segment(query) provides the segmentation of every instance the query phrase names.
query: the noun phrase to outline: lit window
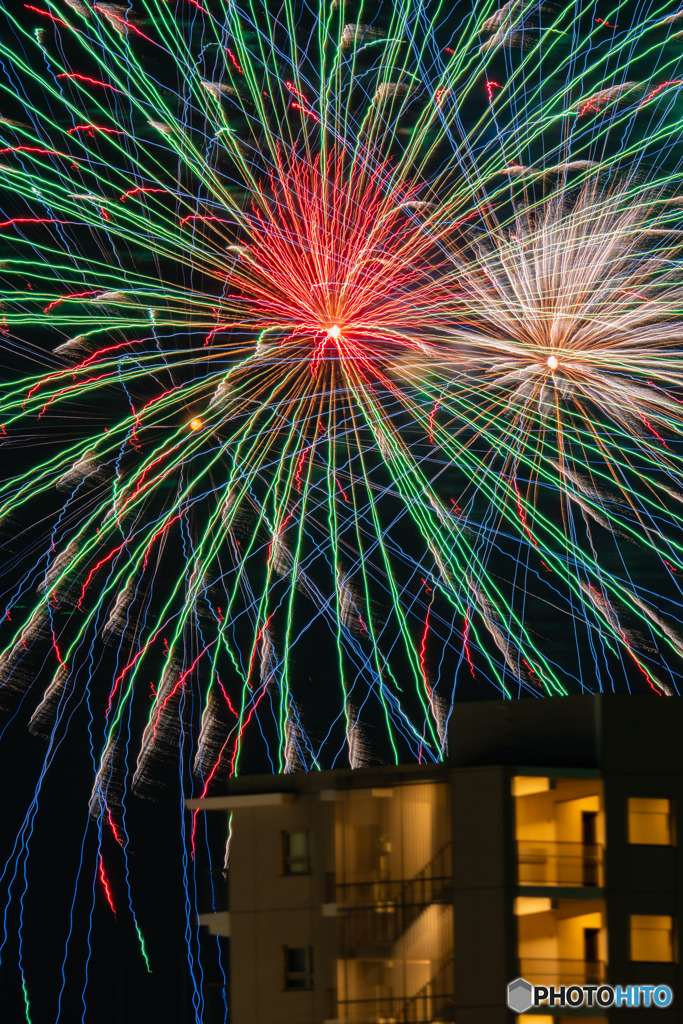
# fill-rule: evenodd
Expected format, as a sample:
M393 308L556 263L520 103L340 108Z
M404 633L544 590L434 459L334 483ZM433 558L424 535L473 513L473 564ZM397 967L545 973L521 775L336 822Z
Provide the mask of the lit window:
M629 843L649 845L672 845L673 841L672 826L672 802L667 798L641 798L629 797L628 802L628 835Z
M514 776L511 781L511 791L513 796L520 797L536 794L551 790L551 781L549 777L535 776Z
M522 916L547 912L552 911L552 901L550 897L516 897L514 900L513 911L516 916Z
M313 986L312 955L312 947L297 948L293 947L284 947L285 990L310 990Z
M283 873L289 875L309 874L310 870L309 845L309 832L284 832L282 836L283 844Z
M631 960L647 962L674 962L673 918L668 915L630 915Z
M580 1018L581 1024L609 1024L608 1018L603 1016L597 1017L584 1017L583 1014ZM573 1016L574 1017L563 1017L559 1018L559 1024L576 1024L577 1017ZM533 1024L535 1024L535 1018L532 1018ZM556 1024L556 1019L554 1019L554 1024Z
M516 1024L557 1024L558 1018L551 1015L523 1014L516 1017ZM608 1018L603 1016L597 1017L586 1017L582 1015L580 1019L581 1024L608 1024ZM559 1018L559 1024L576 1024L577 1018L575 1017L563 1017Z

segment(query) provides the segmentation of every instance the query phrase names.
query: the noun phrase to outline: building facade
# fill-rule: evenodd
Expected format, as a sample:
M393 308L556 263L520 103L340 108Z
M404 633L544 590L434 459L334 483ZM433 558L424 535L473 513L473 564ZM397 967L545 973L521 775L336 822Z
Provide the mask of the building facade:
M213 932L230 938L231 1024L509 1024L561 1024L574 1019L599 1024L614 1020L683 1022L683 989L679 959L683 867L676 837L683 834L683 700L608 696L461 704L453 716L448 763L430 766L399 766L234 779L226 796L190 802L191 807L230 813L229 911L201 917ZM674 990L674 1002L666 1009L551 1010L545 1006L518 1016L506 1007L508 983L519 976L537 985L665 984Z

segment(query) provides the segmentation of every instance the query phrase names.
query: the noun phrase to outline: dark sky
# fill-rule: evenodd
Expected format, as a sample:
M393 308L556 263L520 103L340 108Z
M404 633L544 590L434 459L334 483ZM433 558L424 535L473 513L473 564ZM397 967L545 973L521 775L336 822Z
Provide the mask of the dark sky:
M87 812L94 772L92 751L102 748L97 728L106 689L97 685L107 677L109 655L105 649L88 689L70 696L60 713L52 744L28 732L28 720L52 672L39 662L30 668L36 677L25 698L12 694L0 714L0 865L8 864L0 885L0 906L7 934L0 967L0 1022L16 1024L28 1020L22 993L22 966L29 999L31 1024L54 1024L60 999L60 1020L70 1024L83 1019L90 1024L139 1024L151 1021L188 1024L199 1014L197 989L219 1005L228 956L215 939L195 933L195 912L210 910L210 888L205 877L210 865L219 890L226 823L221 814L199 819L198 863L188 863L190 816L182 809L182 794L190 792L189 772L177 763L190 761L180 742L178 761L157 765L157 784L150 787L146 799L134 794L126 798L124 819L115 823L124 844L118 843L107 819L98 824ZM576 639L551 615L547 589L541 580L528 600L535 629L550 642L557 661L570 673L576 671ZM311 630L308 650L310 669L296 668L296 683L311 690L311 715L322 733L329 710L326 689L328 649L322 636ZM378 761L389 758L381 717L369 717L368 736ZM465 673L457 694L459 700L499 696L488 683L483 689ZM242 770L261 771L269 768L264 745L248 748ZM6 538L9 559L28 542L24 523L13 523ZM19 444L4 454L7 471L25 467L26 453ZM621 666L620 687L644 687L632 666ZM493 72L504 81L510 55L501 55ZM144 937L151 968L148 973L134 922ZM5 116L18 116L19 105L6 97ZM101 862L115 908L110 907L99 871ZM482 111L464 110L463 122L475 123ZM643 579L649 570L642 554L634 557ZM515 555L502 544L499 567L504 578L503 560ZM206 1011L205 1024L224 1019L220 1012ZM496 132L492 127L484 137L486 146L495 144ZM160 76L169 71L157 57L151 57ZM29 338L48 350L54 339ZM132 741L129 768L134 764L137 747ZM58 439L59 425L55 421L50 446ZM452 10L453 25L457 26L461 7ZM597 531L607 558L608 540ZM586 668L585 683L590 686L595 679ZM448 24L443 24L443 45L448 41ZM37 518L54 510L39 509Z

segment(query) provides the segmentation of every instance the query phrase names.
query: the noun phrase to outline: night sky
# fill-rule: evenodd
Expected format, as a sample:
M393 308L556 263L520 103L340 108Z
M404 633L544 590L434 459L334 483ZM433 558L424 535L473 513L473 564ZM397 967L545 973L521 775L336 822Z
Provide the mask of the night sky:
M196 932L196 914L212 910L212 883L220 904L226 892L222 869L227 827L224 814L198 815L197 862L188 861L192 816L184 810L183 798L199 793L190 768L201 708L181 703L179 731L138 793L128 793L114 822L89 816L88 807L103 741L102 724L115 655L113 648L102 645L93 657L87 688L66 691L52 727L42 737L29 732L28 723L55 670L47 651L32 652L26 659L27 686L2 693L0 703L0 865L8 864L0 883L0 905L6 934L0 967L0 1024L19 1024L28 1020L22 993L22 970L30 1000L30 1024L85 1021L89 1024L223 1022L222 1002L227 978L227 942ZM523 597L533 639L552 651L555 664L590 691L611 673L614 689L647 692L649 686L636 666L606 650L600 653L606 663L595 669L586 653L586 636L574 633L557 613L553 591L542 574L516 578L520 538L501 534L496 554L488 563L492 581ZM292 687L307 698L306 724L319 742L329 730L343 755L345 732L329 682L336 649L321 621L308 628L301 613L294 626L305 638L292 662ZM6 441L2 475L21 473L35 456L47 457L85 429L128 411L122 394L110 394L108 408L72 408L73 420L65 423L57 412L47 411L40 431ZM1 539L7 563L3 591L7 595L35 559L33 549L46 520L60 510L64 497L57 494L51 507L42 496L18 518L6 521ZM616 543L610 532L594 524L592 537L610 571L618 572L624 550L642 585L653 590L658 614L673 607L677 593L666 589L645 551L632 538ZM5 379L34 371L41 358L50 370L61 364L49 354L58 338L27 326L20 348L9 341L1 362ZM148 693L124 723L129 745L114 766L112 792L134 771L138 739L146 723ZM275 766L276 729L267 725L246 746L240 768L241 773L271 771ZM474 655L473 672L461 672L454 701L489 699L501 696L486 675L486 652ZM379 706L368 706L364 725L369 764L389 763L394 757ZM183 545L170 542L158 562L155 593L145 611L151 620L183 562ZM146 57L166 99L170 97L175 69L151 47ZM143 237L117 254L123 267L154 266ZM479 104L471 103L461 111L460 125L465 135L487 112L486 82L482 79ZM465 491L470 484L462 468L438 476L442 497ZM449 43L467 8L460 4L442 21L437 37L441 49ZM185 287L200 279L169 262L157 265L158 274ZM489 69L490 78L505 82L513 58L502 50ZM396 534L412 556L423 544L404 521ZM17 98L5 94L0 112L9 119L25 116ZM499 129L492 123L479 136L482 153L495 150ZM1 219L26 213L17 197L5 196ZM540 494L537 507L551 519L558 514L554 495ZM430 653L433 669L456 658L437 644ZM449 143L444 137L434 147L428 172L438 166ZM596 5L579 22L577 31L588 33L600 11ZM434 469L433 455L423 438L413 451ZM387 484L379 458L372 467L378 492ZM310 33L315 19L305 10L298 28L303 37ZM43 27L41 20L16 2L17 15ZM151 381L135 395L141 405L155 392ZM41 101L36 83L26 83L26 100ZM678 159L668 150L659 154L663 171ZM415 695L404 697L416 720L421 705ZM401 680L409 677L410 666L395 654ZM555 85L550 69L537 88L550 91ZM648 124L645 113L636 124L647 144ZM472 506L472 516L485 524L487 509ZM376 18L382 5L365 6L364 18ZM226 774L217 775L211 792L221 792ZM410 745L399 747L399 758L410 760ZM359 17L349 4L345 17L352 23ZM518 687L513 697L530 696L530 688ZM664 666L660 652L651 650L652 662ZM671 450L680 453L680 440L668 438ZM448 615L436 601L432 616ZM381 608L380 586L370 597ZM674 516L674 499L661 517ZM423 591L413 600L428 607ZM474 445L474 430L462 442ZM182 414L195 414L189 401ZM148 971L139 935L151 965Z

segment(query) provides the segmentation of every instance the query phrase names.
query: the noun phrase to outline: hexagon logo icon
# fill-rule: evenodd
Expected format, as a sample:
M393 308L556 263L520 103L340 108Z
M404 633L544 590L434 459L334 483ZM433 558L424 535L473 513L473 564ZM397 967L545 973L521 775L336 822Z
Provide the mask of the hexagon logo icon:
M533 1004L533 986L523 978L517 978L508 984L507 1006L516 1013L522 1013L529 1009Z

